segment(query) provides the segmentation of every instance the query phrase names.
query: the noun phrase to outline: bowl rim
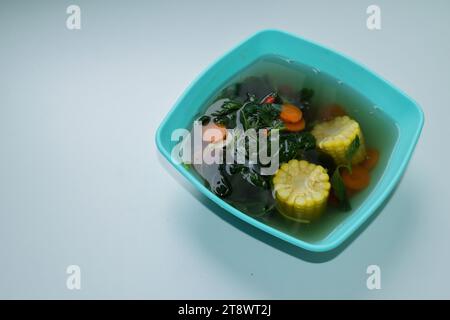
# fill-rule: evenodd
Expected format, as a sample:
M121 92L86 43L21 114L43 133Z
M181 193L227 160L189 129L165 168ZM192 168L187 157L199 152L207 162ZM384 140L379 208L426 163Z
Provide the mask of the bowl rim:
M342 53L321 44L311 41L292 33L276 29L265 29L255 33L249 37L241 41L207 66L202 72L200 72L179 97L161 122L156 132L155 141L158 149L163 156L191 183L205 196L224 209L238 218L263 231L269 234L305 250L318 253L334 250L342 244L366 222L382 204L391 193L398 183L406 168L411 158L424 124L424 114L417 102L390 82L366 67L365 65ZM263 36L267 34L275 34L278 36L288 36L298 41L302 41L310 45L321 48L336 55L361 68L363 71L394 90L409 101L411 106L414 107L417 113L417 125L411 137L412 142L408 147L399 168L395 173L380 196L372 200L369 207L351 224L346 228L333 240L327 240L326 236L320 243L309 242L297 238L257 220L232 206L225 201L214 194L197 179L181 164L174 162L169 151L164 146L162 135L162 131L178 107L189 94L192 88L219 63L227 59L230 54L236 51L246 43L258 37ZM394 145L394 149L399 142L398 138Z

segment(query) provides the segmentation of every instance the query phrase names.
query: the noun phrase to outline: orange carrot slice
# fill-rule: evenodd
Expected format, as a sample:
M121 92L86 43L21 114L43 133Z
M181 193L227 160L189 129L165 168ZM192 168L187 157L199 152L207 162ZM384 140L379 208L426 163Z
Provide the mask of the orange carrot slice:
M361 163L362 166L368 170L372 170L375 167L379 160L379 152L375 149L369 149L365 152L367 152L367 156L365 160Z
M352 170L351 174L345 167L341 172L341 176L344 184L348 189L355 191L361 190L365 188L369 185L370 181L370 176L368 171L365 167L358 165L352 167Z
M285 127L288 131L295 132L302 131L305 127L305 121L306 120L302 119L299 121L294 123L286 122L284 123Z
M299 108L294 105L290 104L283 104L281 109L280 118L285 122L295 123L299 122L302 118L302 112Z
M218 125L212 122L211 121L208 125L204 126L203 127L203 141L213 143L224 140L226 138L227 130L224 126Z

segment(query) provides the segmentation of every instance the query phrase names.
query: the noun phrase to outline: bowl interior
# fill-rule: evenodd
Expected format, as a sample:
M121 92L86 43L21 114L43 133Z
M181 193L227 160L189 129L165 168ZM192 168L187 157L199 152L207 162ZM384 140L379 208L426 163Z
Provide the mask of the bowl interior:
M157 145L162 154L205 195L233 214L259 228L302 248L315 251L325 251L336 247L352 234L385 200L398 182L407 165L423 125L423 115L416 103L390 84L352 60L323 47L283 32L270 30L258 33L221 58L200 76L186 91L163 121L157 132ZM343 82L375 104L392 124L391 144L383 149L381 164L376 170L374 180L370 187L355 198L353 210L337 223L332 221L322 224L320 231L314 230L306 231L296 237L278 228L269 226L262 221L254 219L232 207L209 191L197 177L195 173L172 161L170 154L176 142L171 140L171 135L174 130L180 128L191 128L192 120L198 116L206 102L231 78L259 59L269 55L278 55L322 71ZM378 128L368 128L375 135Z

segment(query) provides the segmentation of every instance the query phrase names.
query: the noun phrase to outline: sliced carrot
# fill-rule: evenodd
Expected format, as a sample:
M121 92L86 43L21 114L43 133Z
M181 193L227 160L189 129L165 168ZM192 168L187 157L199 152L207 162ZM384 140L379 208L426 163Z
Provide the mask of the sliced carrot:
M283 104L281 109L280 118L285 122L295 123L299 122L302 118L302 112L299 108L294 105L290 104Z
M305 121L306 120L302 119L299 121L294 123L286 122L284 123L285 127L288 131L295 132L302 131L305 127Z
M356 191L361 190L365 188L369 185L370 181L370 176L368 171L365 167L358 165L352 167L352 172L350 173L345 167L341 172L341 176L344 184L349 190Z
M379 160L379 152L375 149L368 149L367 152L367 156L365 160L361 163L362 166L368 170L372 170L375 167Z
M339 105L335 104L333 104L321 110L320 115L321 120L328 121L333 119L337 117L346 115L346 110L345 112L344 108Z
M213 143L224 140L226 138L227 130L224 126L218 125L212 122L211 121L208 125L204 126L203 127L203 141Z

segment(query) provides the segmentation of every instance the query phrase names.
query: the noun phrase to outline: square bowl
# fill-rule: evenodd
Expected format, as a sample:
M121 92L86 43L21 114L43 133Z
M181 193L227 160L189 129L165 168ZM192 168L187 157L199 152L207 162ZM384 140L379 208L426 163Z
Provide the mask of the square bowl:
M157 147L164 157L203 194L231 214L260 229L291 244L308 251L317 252L325 252L337 248L363 225L387 199L398 183L406 168L419 137L424 121L423 112L417 104L394 86L356 62L332 50L285 32L274 30L265 30L257 33L230 51L214 63L195 80L179 99L158 128L156 135ZM301 239L250 216L232 206L211 192L195 174L171 158L171 152L177 141L171 141L171 133L178 128L190 128L192 121L211 96L216 93L227 81L259 59L269 55L282 56L324 72L342 81L376 105L380 110L390 118L395 125L397 134L386 160L386 164L380 173L377 181L358 206L337 225L324 234L320 239L313 240Z

